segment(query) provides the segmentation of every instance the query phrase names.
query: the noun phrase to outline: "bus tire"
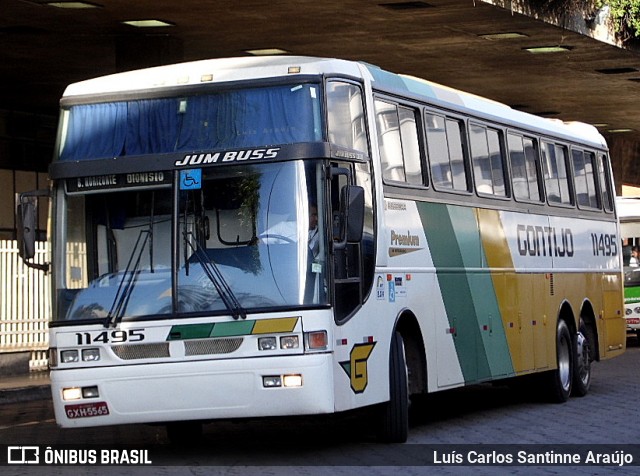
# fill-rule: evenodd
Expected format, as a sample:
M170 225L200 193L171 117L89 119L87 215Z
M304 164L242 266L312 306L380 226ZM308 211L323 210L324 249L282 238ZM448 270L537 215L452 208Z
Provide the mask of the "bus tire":
M545 389L550 400L555 403L563 403L567 401L571 393L573 381L573 342L570 331L566 323L563 319L559 319L556 331L556 369L546 373Z
M380 433L380 439L385 442L390 443L402 443L406 442L408 435L409 420L408 413L409 404L408 385L408 370L406 364L404 345L403 338L399 332L395 332L391 342L390 350L389 367L390 400L382 406L382 419Z
M591 363L593 359L591 343L589 340L589 334L583 319L580 319L579 326L579 331L576 336L575 342L575 346L574 363L575 361L573 380L572 395L580 397L584 396L588 393L591 383Z

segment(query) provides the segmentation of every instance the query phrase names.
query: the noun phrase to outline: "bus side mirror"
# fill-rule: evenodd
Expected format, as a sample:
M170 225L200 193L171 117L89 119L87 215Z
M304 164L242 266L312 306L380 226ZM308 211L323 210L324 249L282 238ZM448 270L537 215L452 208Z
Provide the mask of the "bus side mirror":
M352 243L361 241L363 233L365 204L364 195L364 188L359 186L347 186L347 196L346 200L347 204L347 242Z
M348 243L355 243L361 241L363 233L364 219L364 189L359 186L346 185L341 188L340 205L340 212L334 218L334 226L335 234L338 240L334 242L334 249L344 249Z
M37 200L39 196L48 196L48 191L32 191L19 194L16 207L17 237L19 255L27 266L47 272L49 268L48 264L38 264L31 261L35 256L36 252L35 247L38 221L37 206Z

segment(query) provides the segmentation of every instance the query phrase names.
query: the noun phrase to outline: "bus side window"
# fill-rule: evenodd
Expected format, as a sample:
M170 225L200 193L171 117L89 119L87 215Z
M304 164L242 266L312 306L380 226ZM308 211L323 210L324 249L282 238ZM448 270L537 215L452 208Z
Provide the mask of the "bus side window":
M595 160L595 156L593 152L584 151L580 149L572 148L572 159L574 178L574 183L578 207L596 208L600 208L599 199L596 188L594 171L596 168L594 164Z
M508 137L509 154L512 174L512 185L515 198L519 200L534 201L539 202L541 198L537 165L537 152L536 143L533 139L515 134L509 132Z
M500 144L500 133L498 130L475 124L471 124L470 129L470 140L475 181L476 187L479 193L505 197L507 196L505 174L504 159Z
M366 133L364 111L361 90L357 85L338 81L329 81L326 86L329 141L336 145L363 152L368 155L368 144Z
M566 147L556 144L548 142L543 142L542 150L543 164L543 168L547 198L550 203L569 205L573 205L573 200L570 194L569 181L567 170L567 152Z
M601 200L605 211L609 212L613 212L613 194L611 188L611 183L607 180L607 176L605 172L608 167L607 155L603 154L598 154L597 166L598 170L598 175L600 187Z
M395 104L376 99L375 104L378 133L378 142L381 159L383 178L388 181L404 182L417 185L422 185L423 181L420 148L417 123L415 110Z
M465 192L469 190L463 145L464 129L463 122L453 118L447 118L438 114L426 113L427 148L430 166L430 170L434 187L439 190L452 190Z

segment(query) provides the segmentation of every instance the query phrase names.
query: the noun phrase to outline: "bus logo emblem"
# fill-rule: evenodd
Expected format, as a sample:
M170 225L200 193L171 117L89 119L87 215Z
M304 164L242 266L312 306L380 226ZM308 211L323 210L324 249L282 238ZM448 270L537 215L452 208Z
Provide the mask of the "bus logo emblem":
M339 363L350 379L351 388L355 394L363 393L367 386L368 382L367 362L376 344L375 342L371 343L355 344L350 353L350 361L344 361Z

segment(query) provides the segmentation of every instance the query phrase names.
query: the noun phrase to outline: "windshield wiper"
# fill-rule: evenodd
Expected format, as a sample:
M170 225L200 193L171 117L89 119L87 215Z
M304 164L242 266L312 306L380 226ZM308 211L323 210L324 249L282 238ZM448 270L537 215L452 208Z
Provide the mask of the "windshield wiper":
M195 245L189 240L189 235L194 235L190 232L184 232L184 241L190 247L206 275L212 283L226 307L232 315L234 319L246 319L246 312L238 300L214 261L210 257L204 248L199 244L198 240L194 239ZM184 263L187 267L188 260Z
M107 328L111 326L115 327L123 317L136 282L143 251L149 238L151 231L146 229L140 231L119 285L114 300L105 320L104 327ZM143 234L145 239L141 241Z

